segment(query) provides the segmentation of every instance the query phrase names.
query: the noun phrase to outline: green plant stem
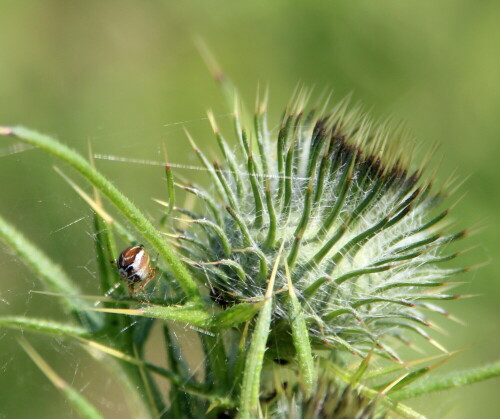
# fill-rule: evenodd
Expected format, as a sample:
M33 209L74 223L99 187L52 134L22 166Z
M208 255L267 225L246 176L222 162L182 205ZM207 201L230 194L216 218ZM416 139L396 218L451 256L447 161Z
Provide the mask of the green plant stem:
M38 147L70 165L104 194L116 207L137 229L149 242L169 266L183 290L192 302L201 302L201 295L194 280L185 266L179 258L165 242L160 233L132 202L127 199L122 193L87 161L79 154L65 145L50 137L29 129L20 126L16 127L0 127L0 134L13 136L31 145Z

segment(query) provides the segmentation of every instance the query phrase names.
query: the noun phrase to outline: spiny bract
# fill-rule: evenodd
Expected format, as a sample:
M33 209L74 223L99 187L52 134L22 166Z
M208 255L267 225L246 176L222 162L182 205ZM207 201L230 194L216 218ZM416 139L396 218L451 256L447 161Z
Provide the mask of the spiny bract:
M441 263L456 257L455 253L444 253L447 244L463 236L464 232L450 234L444 233L447 211L438 210L443 196L431 191L431 182L422 178L422 168L411 169L413 144L404 129L389 129L386 124L376 126L358 107L349 111L348 100L340 101L329 114L315 109L306 112L306 93L299 93L284 112L278 130L270 130L267 125L267 98L257 106L252 132L248 131L238 110L234 114L237 147L230 147L219 130L211 113L209 118L224 159L223 164L211 163L192 141L195 150L210 176L213 187L207 190L195 185L184 186L185 190L198 196L206 210L199 215L176 207L190 219L177 224L175 238L181 242L180 250L200 280L209 287L212 299L223 307L246 301L257 301L264 297L270 272L282 244L284 257L275 287L276 295L272 331L286 330L289 323L286 310L287 282L284 266L286 261L295 291L302 303L313 345L327 345L361 355L372 349L391 359L398 359L396 352L387 342L389 335L409 343L408 332L413 332L440 347L422 328L430 324L421 311L430 310L447 314L432 302L458 297L441 293L447 277L465 269L444 269Z
M273 399L267 404L262 402L263 411L267 413L268 417L296 418L306 419L317 418L325 419L329 418L342 419L372 419L376 417L382 419L388 417L382 408L376 411L379 399L367 397L356 385L347 385L327 374L323 374L316 381L310 396L305 396L303 389L300 385L290 386L278 389Z

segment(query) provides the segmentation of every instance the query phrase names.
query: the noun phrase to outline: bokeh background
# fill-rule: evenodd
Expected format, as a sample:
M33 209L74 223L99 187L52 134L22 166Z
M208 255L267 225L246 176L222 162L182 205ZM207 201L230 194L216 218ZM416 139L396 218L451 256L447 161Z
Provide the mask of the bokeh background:
M185 126L207 151L214 145L205 114L211 107L222 125L229 123L228 110L197 49L195 39L204 39L251 108L258 85L270 85L270 109L275 121L298 82L314 87L317 94L329 87L337 99L352 91L354 101L364 103L376 117L394 116L407 122L424 149L440 142L438 179L444 180L452 173L465 182L455 198L467 193L453 212L458 228L473 226L479 231L460 246L476 246L460 260L465 264L488 262L487 266L468 274L460 292L479 296L453 303L451 310L467 324L440 323L450 334L439 339L451 350L472 346L441 368L442 372L484 364L496 360L500 352L499 331L500 250L499 193L500 127L500 6L498 1L454 0L409 2L400 0L316 1L130 1L1 0L0 5L0 124L22 124L54 135L85 154L89 142L95 152L142 159L161 160L161 145L166 144L172 162L197 163L182 131ZM96 292L91 212L52 169L53 159L35 150L5 156L9 140L0 140L0 212L57 261L90 293ZM18 333L1 330L0 337L0 418L75 416L60 395L31 362L17 344ZM63 377L86 393L110 417L126 417L117 384L111 380L78 347L32 335L27 337ZM39 287L34 276L1 245L0 250L0 298L0 315L21 314L61 318L52 298L29 293ZM498 380L414 400L410 405L431 418L500 418ZM165 184L160 167L98 160L98 167L154 219L161 213L150 198L163 198ZM181 171L181 175L203 179L203 172Z

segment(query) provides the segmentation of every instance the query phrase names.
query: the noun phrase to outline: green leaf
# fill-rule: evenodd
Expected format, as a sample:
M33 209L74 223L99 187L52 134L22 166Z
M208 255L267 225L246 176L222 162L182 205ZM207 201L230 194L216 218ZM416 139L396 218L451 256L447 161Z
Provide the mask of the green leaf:
M52 383L66 398L73 407L83 418L93 419L104 418L89 401L77 390L72 387L56 373L36 351L26 340L22 339L19 342L22 347L32 360Z
M421 378L430 371L430 367L423 367L408 373L399 381L392 387L386 392L389 394L393 394L397 391L409 385L413 382Z
M351 385L353 386L357 385L365 373L369 366L374 352L373 348L361 362L358 368L351 378Z
M87 310L107 313L122 314L132 316L139 316L187 323L199 327L206 327L207 321L209 321L210 315L204 310L199 308L199 306L177 306L173 307L153 306L147 306L142 308L136 309L89 308Z
M235 359L234 363L230 371L231 381L234 383L235 389L240 389L244 374L246 357L248 345L247 344L247 339L251 322L247 321L244 326L240 336Z
M208 323L209 328L221 328L219 329L229 328L245 322L249 320L257 313L264 303L263 301L256 303L248 303L246 302L237 304L213 316Z
M295 349L297 354L300 372L302 376L305 389L306 396L309 397L314 383L315 375L314 363L313 358L307 325L304 316L301 305L295 293L287 263L285 261L285 269L288 282L289 300L289 311L290 323L292 331L292 336Z
M70 165L107 197L115 206L136 228L149 242L159 255L169 266L178 282L188 297L194 301L201 301L201 296L195 282L186 267L172 249L168 246L160 233L132 202L127 199L119 190L78 153L67 146L48 136L26 128L18 126L19 127L0 127L0 135L11 135L27 143L38 147Z
M63 323L42 319L22 317L20 316L5 316L0 318L0 327L2 327L24 331L33 331L59 337L60 336L85 337L89 335L89 331L81 327Z
M241 395L240 418L247 419L254 417L258 414L259 405L260 380L267 340L270 332L271 317L272 313L274 283L281 256L283 245L282 244L278 253L276 259L269 281L265 297L266 298L258 316L246 361L242 384Z
M430 377L424 382L418 385L415 385L410 388L392 393L391 398L398 400L403 400L429 394L433 392L457 388L461 387L488 379L500 376L500 361L493 364L462 371L453 372L439 377Z
M386 375L405 370L415 365L428 362L445 356L445 354L441 354L437 355L431 356L400 364L393 364L387 367L374 370L365 374L364 377L367 381L368 380L381 377Z
M53 292L69 295L77 295L81 293L80 290L63 270L60 266L50 259L45 253L26 238L16 229L4 219L0 215L0 237L8 246L14 250L17 255L40 279L45 288ZM75 298L64 297L62 300L64 307L75 315L83 324L92 328L98 328L101 323L101 319L99 315L84 312L84 302Z

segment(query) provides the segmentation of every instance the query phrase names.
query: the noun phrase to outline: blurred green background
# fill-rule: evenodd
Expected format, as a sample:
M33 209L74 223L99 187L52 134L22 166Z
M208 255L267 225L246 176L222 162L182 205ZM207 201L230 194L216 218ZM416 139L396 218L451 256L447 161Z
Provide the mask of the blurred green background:
M394 115L396 120L404 119L425 148L441 143L439 178L444 181L452 171L465 183L454 199L468 192L452 213L458 227L479 226L481 231L460 246L477 246L462 258L462 264L490 263L468 275L459 292L480 296L450 304L453 313L466 322L465 326L445 321L440 323L450 334L439 339L449 350L473 346L441 368L443 372L496 361L500 352L499 331L499 243L500 75L500 4L494 1L451 0L410 2L401 0L315 1L108 1L0 1L0 124L22 124L53 135L86 154L89 141L95 152L142 159L161 160L161 144L166 143L172 162L198 164L183 134L184 125L207 150L214 144L204 113L211 107L223 126L230 119L223 98L194 46L196 37L204 39L251 108L258 83L271 86L270 114L277 118L298 82L315 87L317 94L330 87L337 99L348 93L372 110L375 117ZM52 169L53 159L34 150L0 157L0 213L63 265L88 293L97 291L93 259L92 218L89 210ZM18 347L16 333L1 330L0 335L0 418L74 416L64 400ZM126 417L117 383L95 368L90 358L75 346L30 334L29 339L64 378L86 392L108 417ZM500 418L498 380L414 400L410 405L433 418ZM61 317L52 298L28 293L39 286L31 273L1 245L0 249L1 289L0 315L11 314ZM98 160L98 167L154 219L160 214L151 197L164 198L165 185L162 172L158 167ZM201 177L202 172L181 172L182 176ZM2 138L0 155L12 142Z

